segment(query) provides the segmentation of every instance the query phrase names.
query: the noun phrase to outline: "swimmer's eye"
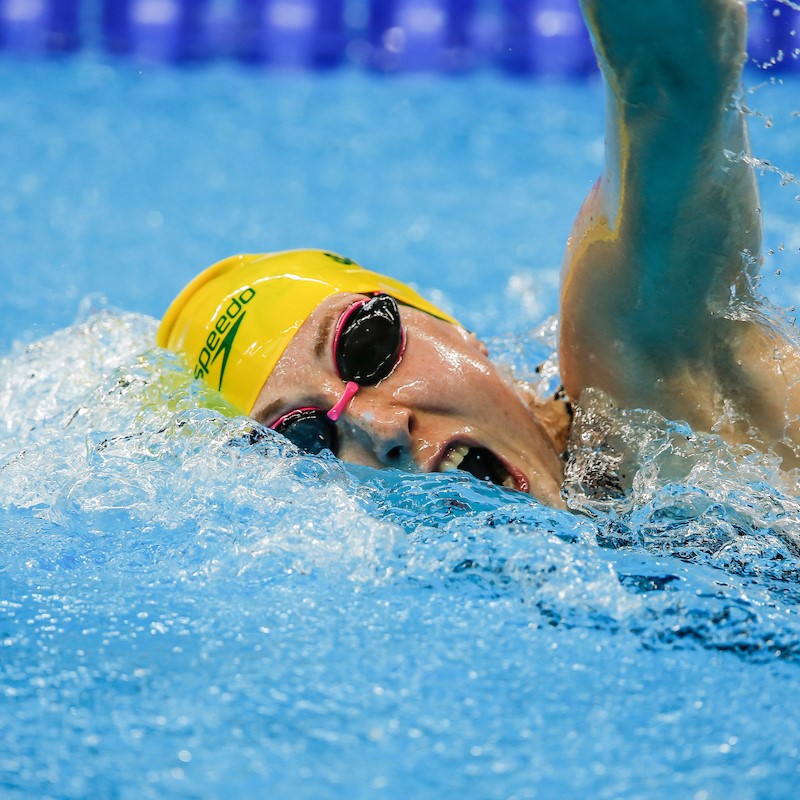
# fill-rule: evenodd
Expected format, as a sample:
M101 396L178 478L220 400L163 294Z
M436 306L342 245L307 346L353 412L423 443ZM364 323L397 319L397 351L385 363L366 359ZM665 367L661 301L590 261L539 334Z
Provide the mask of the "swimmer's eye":
M312 455L316 455L327 449L336 455L338 447L338 436L335 423L328 418L325 412L317 408L307 407L294 410L282 416L274 423L270 427L285 437L302 451Z
M379 294L374 297L360 301L349 307L341 317L336 328L333 347L335 364L338 375L346 382L353 382L362 387L375 385L390 375L401 359L405 344L405 333L402 325L397 301L388 294Z
M280 417L270 428L283 435L304 452L315 455L326 449L337 455L338 435L335 423L360 387L375 385L391 374L401 359L405 345L405 336L396 299L386 294L379 294L355 303L346 309L336 326L333 345L335 366L338 374L347 384L344 394L338 403L327 412L315 407L298 408Z

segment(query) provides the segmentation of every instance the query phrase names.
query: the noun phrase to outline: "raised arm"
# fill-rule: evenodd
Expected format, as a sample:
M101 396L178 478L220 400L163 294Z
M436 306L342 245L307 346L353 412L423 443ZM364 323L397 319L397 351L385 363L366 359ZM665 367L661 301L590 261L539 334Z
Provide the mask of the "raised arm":
M606 83L606 142L604 171L579 213L567 249L562 274L560 358L566 391L576 399L587 386L603 389L622 405L654 408L669 417L686 419L698 428L709 429L732 399L741 415L770 430L764 437L771 444L783 435L784 409L764 411L755 400L764 367L765 330L756 324L730 318L731 294L749 301L749 277L759 267L760 225L757 188L752 168L740 155L749 154L746 118L735 103L745 54L746 8L742 0L581 0Z

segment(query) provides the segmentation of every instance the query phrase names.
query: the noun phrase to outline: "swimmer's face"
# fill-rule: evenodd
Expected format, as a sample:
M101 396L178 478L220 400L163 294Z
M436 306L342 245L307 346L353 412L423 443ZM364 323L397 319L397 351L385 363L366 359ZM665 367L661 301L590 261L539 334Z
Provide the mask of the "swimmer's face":
M489 360L485 346L465 330L414 308L400 305L400 317L406 338L403 352L390 374L374 386L362 386L347 404L336 424L337 454L343 461L380 468L387 467L428 472L462 469L510 488L526 492L551 505L561 506L562 463L554 443L554 435L523 400L516 387ZM364 296L338 293L322 302L299 329L262 389L250 415L269 427L296 409L313 408L326 412L341 400L345 385L336 368L333 349L338 321Z

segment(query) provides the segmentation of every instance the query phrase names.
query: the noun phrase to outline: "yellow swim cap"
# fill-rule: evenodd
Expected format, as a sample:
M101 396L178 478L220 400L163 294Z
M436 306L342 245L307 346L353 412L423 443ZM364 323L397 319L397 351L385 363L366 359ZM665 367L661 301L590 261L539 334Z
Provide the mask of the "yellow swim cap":
M245 415L251 411L264 384L290 341L315 308L327 297L343 292L365 294L384 292L403 303L455 324L455 320L401 282L363 268L351 260L332 253L318 250L297 250L268 254L232 256L206 269L187 285L170 305L159 327L156 341L160 346L187 355L196 378L205 380Z

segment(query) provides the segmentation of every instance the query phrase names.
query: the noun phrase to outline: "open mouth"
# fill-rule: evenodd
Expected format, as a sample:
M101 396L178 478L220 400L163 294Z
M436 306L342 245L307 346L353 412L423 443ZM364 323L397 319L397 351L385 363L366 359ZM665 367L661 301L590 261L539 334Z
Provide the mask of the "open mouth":
M491 482L496 485L511 489L520 489L519 483L495 454L485 448L456 443L448 448L435 471L446 472L458 469L468 472L479 480Z

